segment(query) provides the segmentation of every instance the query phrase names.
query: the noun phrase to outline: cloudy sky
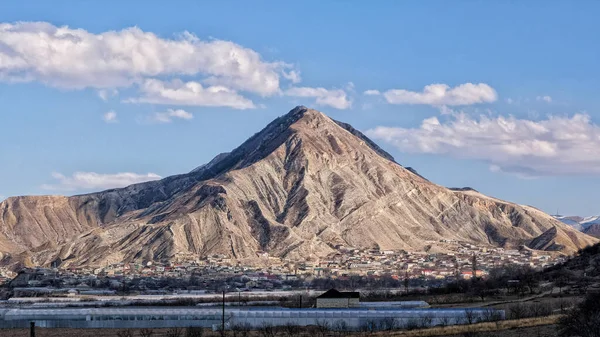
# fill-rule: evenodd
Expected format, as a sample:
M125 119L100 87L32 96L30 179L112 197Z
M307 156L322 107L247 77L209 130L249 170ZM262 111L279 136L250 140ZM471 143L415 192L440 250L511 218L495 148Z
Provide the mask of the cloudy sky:
M600 214L600 72L599 1L497 2L377 2L377 6L363 2L320 1L286 2L194 2L102 1L95 2L41 1L25 6L15 1L0 3L0 198L28 194L77 194L151 180L188 171L237 146L276 117L301 104L314 107L367 133L404 165L411 166L437 184L454 187L469 186L496 197L538 207L549 213L588 215Z

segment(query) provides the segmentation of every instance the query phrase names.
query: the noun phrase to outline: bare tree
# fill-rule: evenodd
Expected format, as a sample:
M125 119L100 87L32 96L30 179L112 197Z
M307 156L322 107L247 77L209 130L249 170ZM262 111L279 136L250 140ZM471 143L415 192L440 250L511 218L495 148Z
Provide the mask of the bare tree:
M118 332L117 331L117 336L120 337L133 337L133 331L131 330L125 329Z
M431 326L433 321L433 317L430 315L424 315L419 318L419 326L422 328L426 328Z
M183 335L183 329L176 327L174 327L167 330L166 335L168 337L182 337Z
M331 327L330 323L326 320L317 320L316 322L317 332L319 337L325 337L331 329Z
M335 333L336 336L343 337L347 335L350 330L348 325L346 321L341 319L334 322L332 329Z
M449 317L446 316L439 318L439 325L443 327L449 326L451 322L451 318Z
M552 309L550 306L541 304L542 303L535 303L531 305L530 304L529 309L530 315L534 317L541 317L548 316L552 315Z
M410 318L405 322L404 327L404 328L408 330L412 330L420 328L420 322L415 318Z
M378 321L378 329L383 331L387 331L394 330L397 326L397 321L392 317L386 317Z
M150 337L154 335L154 331L152 329L146 328L144 328L140 330L139 333L141 337Z
M283 329L284 331L285 336L289 337L293 337L298 336L301 330L300 326L299 326L293 322L289 321L291 322L287 322Z
M572 309L574 305L573 301L568 299L560 298L559 301L559 308L562 313L566 312Z
M467 308L469 309L465 309L465 314L464 319L465 317L466 324L472 324L476 323L476 319L477 317L473 309Z
M189 327L186 329L185 336L186 337L202 337L204 333L203 328L199 327Z
M496 322L502 320L502 316L499 311L492 309L488 308L483 311L482 320L488 322Z
M523 304L519 303L512 305L508 308L511 320L512 319L519 319L526 318L528 310L527 309Z
M248 324L241 324L237 325L237 324L231 327L231 329L233 337L248 337L251 330L251 326Z
M276 332L274 327L272 324L265 322L264 321L258 330L261 337L274 337L276 336Z
M372 320L367 320L362 324L360 325L359 330L363 336L364 335L367 336L375 332L376 330L376 322Z

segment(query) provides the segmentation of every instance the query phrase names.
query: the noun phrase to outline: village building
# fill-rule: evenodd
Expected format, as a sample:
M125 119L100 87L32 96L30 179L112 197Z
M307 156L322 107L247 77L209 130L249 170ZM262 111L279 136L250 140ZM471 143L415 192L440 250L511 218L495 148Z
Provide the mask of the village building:
M355 308L360 306L360 292L341 292L335 289L331 289L323 294L316 298L317 302L317 308Z

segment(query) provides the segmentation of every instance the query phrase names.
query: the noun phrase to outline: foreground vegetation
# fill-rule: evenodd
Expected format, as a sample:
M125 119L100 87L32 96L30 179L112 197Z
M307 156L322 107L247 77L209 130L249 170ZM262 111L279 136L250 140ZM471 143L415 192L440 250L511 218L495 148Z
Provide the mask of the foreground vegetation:
M341 331L326 331L318 327L310 327L304 328L288 326L277 329L261 329L257 331L239 330L226 331L224 336L237 337L318 337L369 336L378 337L387 336L420 337L449 336L464 336L469 337L482 336L509 336L513 333L530 330L537 333L531 337L541 337L543 331L549 330L556 332L556 324L560 316L555 315L550 317L479 323L468 325L462 325L400 331L385 331L375 332L361 331L357 332ZM219 332L206 329L141 329L122 330L100 329L38 329L36 337L138 337L219 337L223 335ZM24 329L18 330L0 330L0 337L10 336L19 337L29 336L29 331ZM549 335L545 332L542 336L558 336L557 334Z

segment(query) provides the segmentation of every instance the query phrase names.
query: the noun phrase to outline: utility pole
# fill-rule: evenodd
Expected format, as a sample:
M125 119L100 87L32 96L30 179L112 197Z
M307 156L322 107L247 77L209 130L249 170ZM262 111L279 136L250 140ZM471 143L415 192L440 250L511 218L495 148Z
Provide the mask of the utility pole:
M459 265L458 260L456 256L454 256L454 260L455 274L456 281L459 281L460 276L459 269Z
M30 337L35 337L35 322L30 322Z
M404 283L405 289L405 293L408 294L409 292L409 280L408 265L406 265L405 274Z
M225 291L223 291L222 296L222 321L221 332L221 336L224 336L225 332Z

